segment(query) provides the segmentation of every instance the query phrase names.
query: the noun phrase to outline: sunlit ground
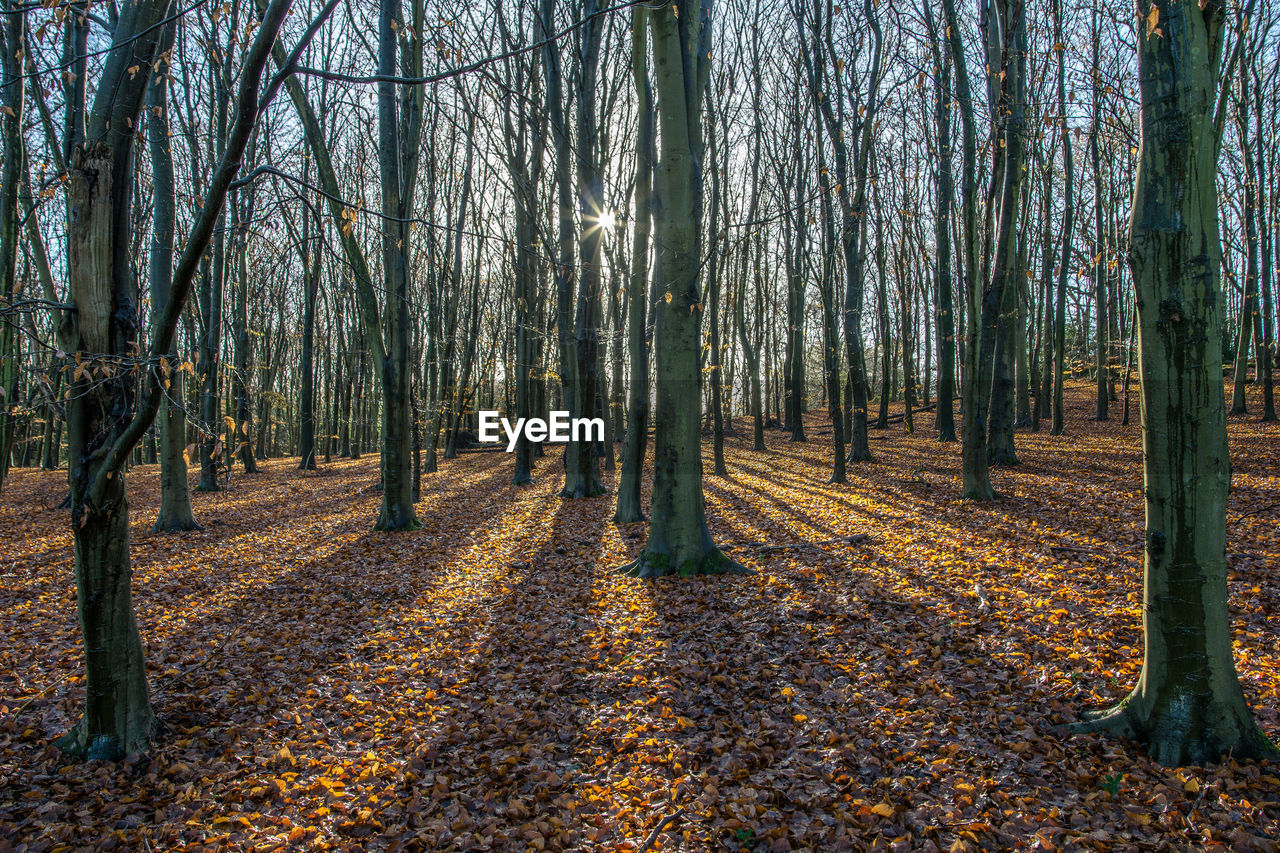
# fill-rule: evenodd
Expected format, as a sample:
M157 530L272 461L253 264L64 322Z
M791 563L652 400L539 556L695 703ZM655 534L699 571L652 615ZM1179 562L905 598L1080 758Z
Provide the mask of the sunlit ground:
M1084 388L1071 399L1067 437L1019 431L1021 468L994 473L1003 501L984 505L959 501L959 446L937 444L928 414L905 436L901 424L874 434L875 463L851 468L849 485L830 486L830 427L815 410L803 445L770 430L768 453L750 452L750 421L740 417L727 444L729 478L705 477L714 537L754 576L641 583L615 572L643 545L644 527L612 524L613 497L562 502L558 455L540 461L533 489L510 487L511 457L500 453L467 454L425 479L419 533L371 533L378 504L376 455L302 474L293 460L272 460L219 495L192 494L202 533L151 536L158 486L154 466L129 473L136 598L161 730L153 754L121 765L68 765L49 744L71 725L84 696L62 473L15 472L0 501L0 848L209 849L633 850L677 810L653 850L1097 848L1274 850L1280 831L1278 768L1230 762L1210 769L1160 769L1131 744L1094 738L1061 739L1052 730L1085 708L1121 698L1140 669L1141 481L1138 426L1095 425ZM1280 558L1280 425L1258 425L1254 416L1231 419L1235 487L1228 512L1231 589L1241 681L1264 729L1280 738L1276 571Z

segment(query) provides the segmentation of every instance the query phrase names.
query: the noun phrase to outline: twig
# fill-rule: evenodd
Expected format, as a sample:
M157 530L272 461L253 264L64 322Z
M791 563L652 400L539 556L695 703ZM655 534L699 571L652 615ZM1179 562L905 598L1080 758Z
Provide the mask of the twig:
M866 534L856 534L854 535L828 540L813 542L796 542L771 545L763 542L753 542L741 543L725 546L724 550L733 550L754 548L759 549L761 553L770 553L793 549L814 549L839 545L849 545L862 544L871 540Z
M52 682L38 692L29 697L8 714L10 718L16 720L21 713L37 699L43 697L55 688L62 684L71 673L70 671L66 671Z
M1235 519L1232 523L1232 525L1238 524L1246 518L1263 514L1273 509L1280 508L1280 503L1273 503L1242 515Z
M212 658L218 654L234 640L241 631L243 624L237 624L228 636L217 645L212 648L200 659L185 669L171 682L165 686L172 687L175 682L181 682L194 672L207 665ZM165 695L165 690L158 686L153 695L153 700Z
M1056 552L1061 552L1083 554L1098 556L1106 556L1097 550L1074 547L1064 546L1050 546L1050 550Z
M665 817L657 824L637 850L637 853L647 853L656 842L658 838L666 828L680 819L685 815L685 808L680 808L675 812Z

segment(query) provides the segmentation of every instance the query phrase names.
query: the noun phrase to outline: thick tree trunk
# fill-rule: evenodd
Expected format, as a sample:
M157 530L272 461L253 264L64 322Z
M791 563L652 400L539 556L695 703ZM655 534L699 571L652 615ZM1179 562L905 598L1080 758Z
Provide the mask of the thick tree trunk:
M1003 29L995 40L1001 53L988 59L994 79L998 79L998 102L991 104L997 127L1002 129L1004 145L995 158L1002 168L994 197L998 202L991 270L974 311L976 323L971 321L964 409L963 492L966 499L989 500L997 496L990 482L988 450L988 417L996 420L992 427L998 431L1000 419L1012 415L993 392L997 361L1001 356L998 327L1009 279L1014 273L1016 250L1016 229L1022 169L1023 95L1022 69L1025 52L1025 5L1019 0L1005 3L996 16L996 25ZM953 10L948 8L949 26ZM996 76L997 58L1001 71ZM978 260L971 257L970 266Z
M703 493L700 436L701 407L700 226L702 195L702 135L700 126L701 96L705 89L711 46L710 4L695 0L678 14L673 7L650 11L656 71L657 102L661 133L661 159L657 170L656 189L661 205L655 224L659 291L655 348L657 373L653 502L647 543L642 554L626 571L635 577L686 576L744 571L716 547L707 528Z
M154 727L141 644L130 597L129 524L124 470L127 457L153 421L163 393L163 368L146 372L144 405L137 407L138 375L122 368L138 351L137 285L129 256L133 142L169 6L168 0L139 0L121 10L83 142L77 143L68 166L69 294L76 307L68 336L77 356L68 409L71 510L77 580L78 611L86 648L86 709L81 720L59 745L78 757L112 759L146 748ZM234 132L207 190L204 207L193 223L162 312L157 312L147 358L157 362L172 350L174 331L200 257L205 253L257 116L261 69L290 4L287 0L273 0L244 63Z
M1130 256L1140 324L1145 506L1144 665L1136 688L1119 706L1076 727L1076 731L1104 730L1146 741L1151 756L1167 766L1207 762L1228 754L1237 759L1280 756L1254 722L1235 672L1227 597L1226 508L1230 474L1220 356L1223 297L1220 280L1221 253L1216 184L1218 138L1212 109L1217 99L1224 12L1221 4L1172 4L1159 7L1160 34L1146 25L1153 8L1150 0L1138 0L1142 140L1130 233Z
M132 130L110 135L98 125L93 136L112 141L84 143L75 149L69 168L69 285L76 312L74 340L79 368L74 372L68 409L71 501L79 614L86 650L86 707L81 720L58 746L77 757L111 760L146 749L154 729L140 638L132 609L128 506L125 497L123 461L102 480L99 469L128 423L135 402L136 384L132 375L119 368L118 358L135 349L138 337L135 281L128 257L132 172ZM136 87L130 86L121 97L135 118L141 110L147 73ZM128 25L156 20L167 4L157 1L136 10ZM140 46L148 68L160 33ZM113 49L107 69L119 72L120 52Z
M75 563L79 620L86 648L86 704L82 720L56 743L64 752L83 759L115 760L130 754L146 751L154 733L155 723L149 697L142 643L133 612L129 547L129 517L124 474L117 475L107 485L100 505L94 508L83 503L91 472L82 441L87 431L103 426L103 397L91 391L86 399L73 398L69 406L69 423L73 433L72 522L75 533Z

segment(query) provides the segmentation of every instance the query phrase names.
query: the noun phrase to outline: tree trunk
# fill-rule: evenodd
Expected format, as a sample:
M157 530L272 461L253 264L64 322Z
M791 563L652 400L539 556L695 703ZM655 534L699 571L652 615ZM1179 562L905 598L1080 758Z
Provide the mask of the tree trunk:
M382 224L383 277L386 290L386 345L377 355L383 395L381 472L383 492L376 530L400 531L420 528L414 509L412 465L414 460L409 357L411 309L408 290L410 234L406 219L405 194L412 190L406 185L401 145L408 145L397 100L398 88L395 83L384 80L378 84L378 122L382 207L386 220ZM399 0L381 0L379 18L379 73L391 78L399 71L397 59L399 36L404 27ZM383 331L375 327L369 335L382 337Z
M158 315L162 313L170 297L174 241L175 197L174 167L169 137L168 110L168 76L170 69L166 66L148 92L147 132L152 171L154 213L150 257L150 286L153 312ZM175 532L203 529L194 518L189 492L186 450L186 427L183 392L184 378L174 346L166 357L168 388L158 416L161 496L159 513L152 532ZM172 27L167 27L162 54L173 41Z
M1263 86L1260 72L1256 66L1244 73L1254 74L1253 87L1256 151L1256 171L1261 259L1259 290L1262 312L1261 320L1263 339L1259 354L1258 374L1263 393L1263 413L1261 421L1274 422L1277 418L1274 396L1275 335L1273 305L1273 259L1275 230L1274 213L1276 206L1275 194L1267 191L1273 187L1268 170L1268 146L1264 144Z
M1101 111L1101 74L1093 74L1092 87L1092 120L1089 139L1089 151L1093 175L1094 227L1094 255L1093 262L1094 293L1096 307L1095 350L1096 407L1095 420L1108 421L1109 385L1109 352L1108 295L1106 282L1108 261L1103 220L1102 174L1100 157ZM1100 30L1098 0L1093 0L1091 25L1093 68L1099 68Z
M722 477L727 476L724 453L724 438L720 318L721 273L722 263L720 250L721 176L724 167L717 124L718 118L714 93L709 76L705 95L707 102L708 135L712 193L710 201L711 213L709 228L712 244L707 265L707 291L709 306L709 355L707 369L710 375L713 452L713 474ZM799 422L797 412L797 422L794 426L793 440L804 440L802 426Z
M1219 93L1224 10L1220 4L1170 4L1159 7L1159 33L1150 28L1151 0L1137 3L1142 138L1130 233L1130 257L1140 325L1145 502L1144 665L1136 688L1120 705L1076 727L1076 731L1107 731L1144 740L1156 761L1171 766L1211 761L1228 754L1237 759L1280 756L1255 723L1238 680L1232 654L1226 563L1226 506L1230 476L1221 363L1222 290L1220 280L1221 254L1216 183L1219 137L1212 110Z
M649 355L647 341L649 295L647 286L648 282L654 164L655 160L656 120L651 82L647 66L648 38L648 9L642 5L634 8L632 22L632 74L637 96L637 120L635 192L635 220L632 237L632 266L627 288L627 331L629 367L626 438L622 455L622 467L614 519L615 523L633 523L645 520L642 508L642 487L644 459L648 441L649 397Z
M990 500L997 496L990 482L988 451L988 418L1005 418L1005 406L993 407L996 363L1001 354L998 327L1016 251L1016 227L1022 167L1024 89L1021 77L1025 52L1025 5L1019 0L1004 3L995 17L999 35L992 37L1000 55L988 57L993 78L997 80L998 101L991 106L996 126L1003 131L1004 148L997 152L996 162L1003 166L993 198L998 200L994 247L991 269L971 319L964 409L963 490L965 499ZM949 26L954 26L952 2L947 0ZM971 254L970 269L979 260Z
M1057 91L1058 121L1063 147L1063 170L1064 204L1060 256L1057 272L1054 321L1053 369L1054 377L1051 435L1058 436L1065 434L1064 384L1065 380L1065 318L1068 271L1071 264L1071 245L1075 214L1074 193L1074 166L1071 136L1066 122L1067 100L1065 80L1065 46L1064 42L1062 0L1054 0L1053 7L1055 42L1054 48L1057 58Z
M249 382L250 363L252 356L252 346L248 326L248 303L247 222L252 221L252 188L247 188L246 193L249 197L233 213L232 231L235 236L236 271L233 339L234 345L233 372L234 427L228 442L232 455L239 458L246 474L258 472L253 445L254 438L252 404ZM265 417L262 424L265 430Z
M321 252L318 246L313 253L309 248L303 255L304 283L304 294L302 346L300 373L300 433L299 440L300 470L316 470L316 423L315 360L315 325L320 273ZM311 238L309 212L304 211L304 241ZM316 260L311 263L312 256ZM328 446L326 440L326 456Z
M1248 370L1251 350L1254 342L1254 328L1258 318L1259 293L1257 207L1258 190L1252 146L1249 136L1249 123L1246 108L1242 106L1237 112L1237 133L1245 173L1242 218L1245 248L1244 286L1238 325L1237 350L1234 365L1232 405L1230 415L1244 415L1248 413L1247 400ZM1249 89L1250 75L1246 69L1239 73L1241 105L1247 105L1250 101ZM1266 142L1260 138L1256 143L1262 146Z
M951 54L947 52L940 63L941 73L936 85L935 100L935 117L939 154L935 224L935 242L938 260L936 269L935 292L937 311L938 383L937 425L940 442L948 443L957 441L954 412L955 382L955 347L956 327L953 300L951 227L950 219L954 196L954 180L952 172L952 136L950 119L951 79Z
M844 432L845 420L842 403L842 388L840 365L840 344L836 303L836 256L838 244L833 196L829 173L826 168L823 140L823 124L820 120L817 124L819 180L822 191L823 240L822 271L820 290L822 305L824 372L829 417L832 427L834 457L831 484L842 484L847 481Z
M702 192L701 96L705 90L711 47L710 4L694 0L677 13L674 7L652 10L649 16L654 47L657 102L661 134L661 158L657 171L656 189L661 205L655 224L660 294L657 300L655 446L653 501L647 545L638 560L628 567L628 573L635 577L686 576L744 571L715 547L706 524L700 447L701 371L700 227Z
M3 138L5 156L0 168L0 306L7 307L13 303L17 292L18 224L18 192L23 170L25 146L22 129L25 86L22 75L22 62L26 41L26 10L11 0L6 0L1 7L3 32L0 36L0 48L5 52L0 66L0 134ZM17 394L19 366L17 315L0 318L0 490L10 467L17 414L20 408Z

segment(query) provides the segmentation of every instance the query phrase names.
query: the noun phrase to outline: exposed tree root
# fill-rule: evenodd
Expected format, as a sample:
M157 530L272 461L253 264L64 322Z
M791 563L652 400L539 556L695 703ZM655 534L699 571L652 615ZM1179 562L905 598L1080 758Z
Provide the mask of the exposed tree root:
M1133 693L1114 707L1085 711L1082 721L1063 727L1060 733L1067 735L1100 734L1144 743L1149 756L1163 766L1203 765L1226 758L1266 760L1280 760L1280 749L1265 736L1248 713L1226 708L1205 708L1199 714L1175 713L1166 706L1165 711L1145 720L1139 719L1138 704ZM1217 712L1212 718L1204 719L1204 715Z
M646 551L636 560L622 568L622 572L631 578L654 579L662 577L685 577L727 575L745 575L754 574L751 570L728 557L720 549L714 549L699 559L684 560L677 565L669 555Z

